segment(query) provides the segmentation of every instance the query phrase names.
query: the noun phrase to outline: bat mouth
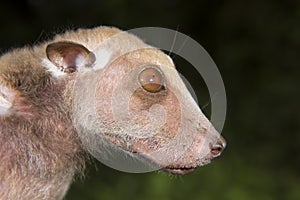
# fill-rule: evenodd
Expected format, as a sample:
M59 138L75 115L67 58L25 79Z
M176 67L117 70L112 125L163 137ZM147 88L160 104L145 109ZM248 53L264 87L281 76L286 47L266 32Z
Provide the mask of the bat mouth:
M179 168L175 167L165 167L167 168L163 168L162 170L171 174L178 175L183 175L188 174L192 172L197 168L195 167L177 167Z
M178 175L183 175L188 174L194 171L199 167L209 164L213 158L210 156L209 156L205 158L204 159L195 161L195 164L187 165L173 165L167 166L161 169L163 171L171 174Z

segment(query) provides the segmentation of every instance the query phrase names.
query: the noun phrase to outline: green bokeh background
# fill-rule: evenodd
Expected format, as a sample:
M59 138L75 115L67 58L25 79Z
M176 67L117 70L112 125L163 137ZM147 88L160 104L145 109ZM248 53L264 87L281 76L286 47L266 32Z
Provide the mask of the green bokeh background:
M299 64L300 52L300 1L294 0L203 0L199 1L177 0L147 0L143 1L123 0L90 0L26 0L1 0L0 5L0 52L3 53L12 48L33 45L69 28L92 27L99 25L116 26L123 29L151 26L175 29L190 36L199 42L210 54L219 68L225 84L228 100L228 109L226 122L222 135L228 140L228 146L222 156L207 166L199 168L196 172L185 176L171 176L161 172L142 174L128 174L111 169L96 162L88 166L85 178L76 178L76 182L71 187L66 199L71 200L83 199L92 200L100 199L119 200L127 199L136 200L141 199L174 200L188 199L219 200L294 200L300 199L300 129L300 111L299 107L300 97L300 68ZM178 69L194 85L201 107L210 102L206 90L200 76L196 76L186 62L174 55ZM210 105L203 110L209 115Z

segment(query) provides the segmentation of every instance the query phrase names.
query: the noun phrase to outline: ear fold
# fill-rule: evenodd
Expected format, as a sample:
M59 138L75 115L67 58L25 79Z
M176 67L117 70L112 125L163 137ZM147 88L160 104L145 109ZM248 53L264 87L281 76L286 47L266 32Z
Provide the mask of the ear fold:
M79 68L84 67L90 67L95 61L95 55L91 52L85 47L83 45L71 42L65 41L61 42L57 42L49 44L46 49L46 53L49 60L61 71L67 73L72 73L78 71Z

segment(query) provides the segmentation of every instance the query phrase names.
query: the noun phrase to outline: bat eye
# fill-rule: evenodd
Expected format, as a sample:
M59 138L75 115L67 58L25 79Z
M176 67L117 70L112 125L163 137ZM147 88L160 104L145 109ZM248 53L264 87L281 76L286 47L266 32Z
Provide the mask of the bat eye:
M138 78L141 85L143 89L147 91L152 93L156 93L164 89L164 78L162 73L158 68L157 66L148 66L142 71L141 71Z

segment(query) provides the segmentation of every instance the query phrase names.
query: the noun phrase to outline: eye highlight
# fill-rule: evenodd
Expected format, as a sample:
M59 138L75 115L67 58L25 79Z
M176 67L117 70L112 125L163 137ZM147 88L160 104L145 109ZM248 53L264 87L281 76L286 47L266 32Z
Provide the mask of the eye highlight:
M148 66L142 71L141 71L138 77L140 83L143 89L151 93L155 93L159 92L164 89L164 78L162 73L158 68L157 66Z

